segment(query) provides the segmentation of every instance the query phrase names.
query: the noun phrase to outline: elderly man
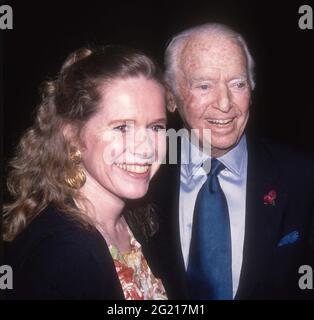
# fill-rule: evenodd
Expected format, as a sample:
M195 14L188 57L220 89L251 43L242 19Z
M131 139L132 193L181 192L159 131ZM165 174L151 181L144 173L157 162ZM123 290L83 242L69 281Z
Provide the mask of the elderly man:
M169 100L170 112L178 111L189 134L182 137L179 147L179 163L175 165L165 164L152 184L151 195L159 213L160 228L144 249L157 275L163 278L170 299L257 299L314 298L314 292L309 286L305 289L300 269L304 265L314 268L314 171L313 160L301 155L295 155L292 151L266 142L253 139L246 131L254 82L253 72L254 61L242 36L227 26L219 24L205 24L185 31L173 38L166 51L166 78L172 94ZM196 137L197 144L192 142L192 136Z

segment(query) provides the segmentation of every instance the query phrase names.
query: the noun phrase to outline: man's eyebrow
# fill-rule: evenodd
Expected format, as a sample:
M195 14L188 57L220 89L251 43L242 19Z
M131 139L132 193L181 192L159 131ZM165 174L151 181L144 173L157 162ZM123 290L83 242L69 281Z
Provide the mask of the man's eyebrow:
M190 78L190 82L195 83L195 82L206 81L210 81L215 82L219 81L219 80L210 76L202 76L198 77L192 77ZM248 81L248 76L246 75L240 75L233 77L227 81L229 82L237 80L243 80Z
M240 75L238 76L233 77L228 81L241 80L248 80L248 76L246 75Z
M192 77L191 80L192 82L203 81L216 81L217 79L212 78L214 77L206 76L202 76L198 77Z

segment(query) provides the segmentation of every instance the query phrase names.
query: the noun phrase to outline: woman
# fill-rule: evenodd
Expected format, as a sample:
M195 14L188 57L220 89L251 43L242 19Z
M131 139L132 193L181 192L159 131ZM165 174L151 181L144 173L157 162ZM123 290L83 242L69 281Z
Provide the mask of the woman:
M11 169L8 179L8 188L15 201L5 207L4 239L9 241L7 259L14 272L14 289L9 292L10 299L167 299L161 280L155 278L142 254L141 247L134 237L130 229L140 231L146 236L153 232L156 225L150 207L127 209L126 204L129 200L141 198L146 194L149 182L157 170L165 153L165 126L166 122L165 97L161 74L155 64L144 54L125 48L109 46L96 49L81 49L69 55L56 79L46 83L34 125L22 137L15 156L10 163Z

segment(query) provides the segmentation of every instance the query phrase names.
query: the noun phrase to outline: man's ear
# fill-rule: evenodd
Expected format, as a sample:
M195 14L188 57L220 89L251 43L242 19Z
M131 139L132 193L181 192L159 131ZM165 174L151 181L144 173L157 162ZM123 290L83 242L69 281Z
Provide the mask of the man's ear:
M174 95L173 94L169 88L166 88L166 96L167 104L167 108L170 112L174 112L177 108L177 107Z

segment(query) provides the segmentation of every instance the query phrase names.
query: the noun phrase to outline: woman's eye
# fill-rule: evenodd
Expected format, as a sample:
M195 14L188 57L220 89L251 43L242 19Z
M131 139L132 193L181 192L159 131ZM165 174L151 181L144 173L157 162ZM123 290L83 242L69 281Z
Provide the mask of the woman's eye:
M163 125L153 125L151 128L152 130L158 132L162 130L165 130L165 126Z
M116 127L112 128L116 131L118 131L124 133L127 131L127 125L123 124L125 125L120 125Z

